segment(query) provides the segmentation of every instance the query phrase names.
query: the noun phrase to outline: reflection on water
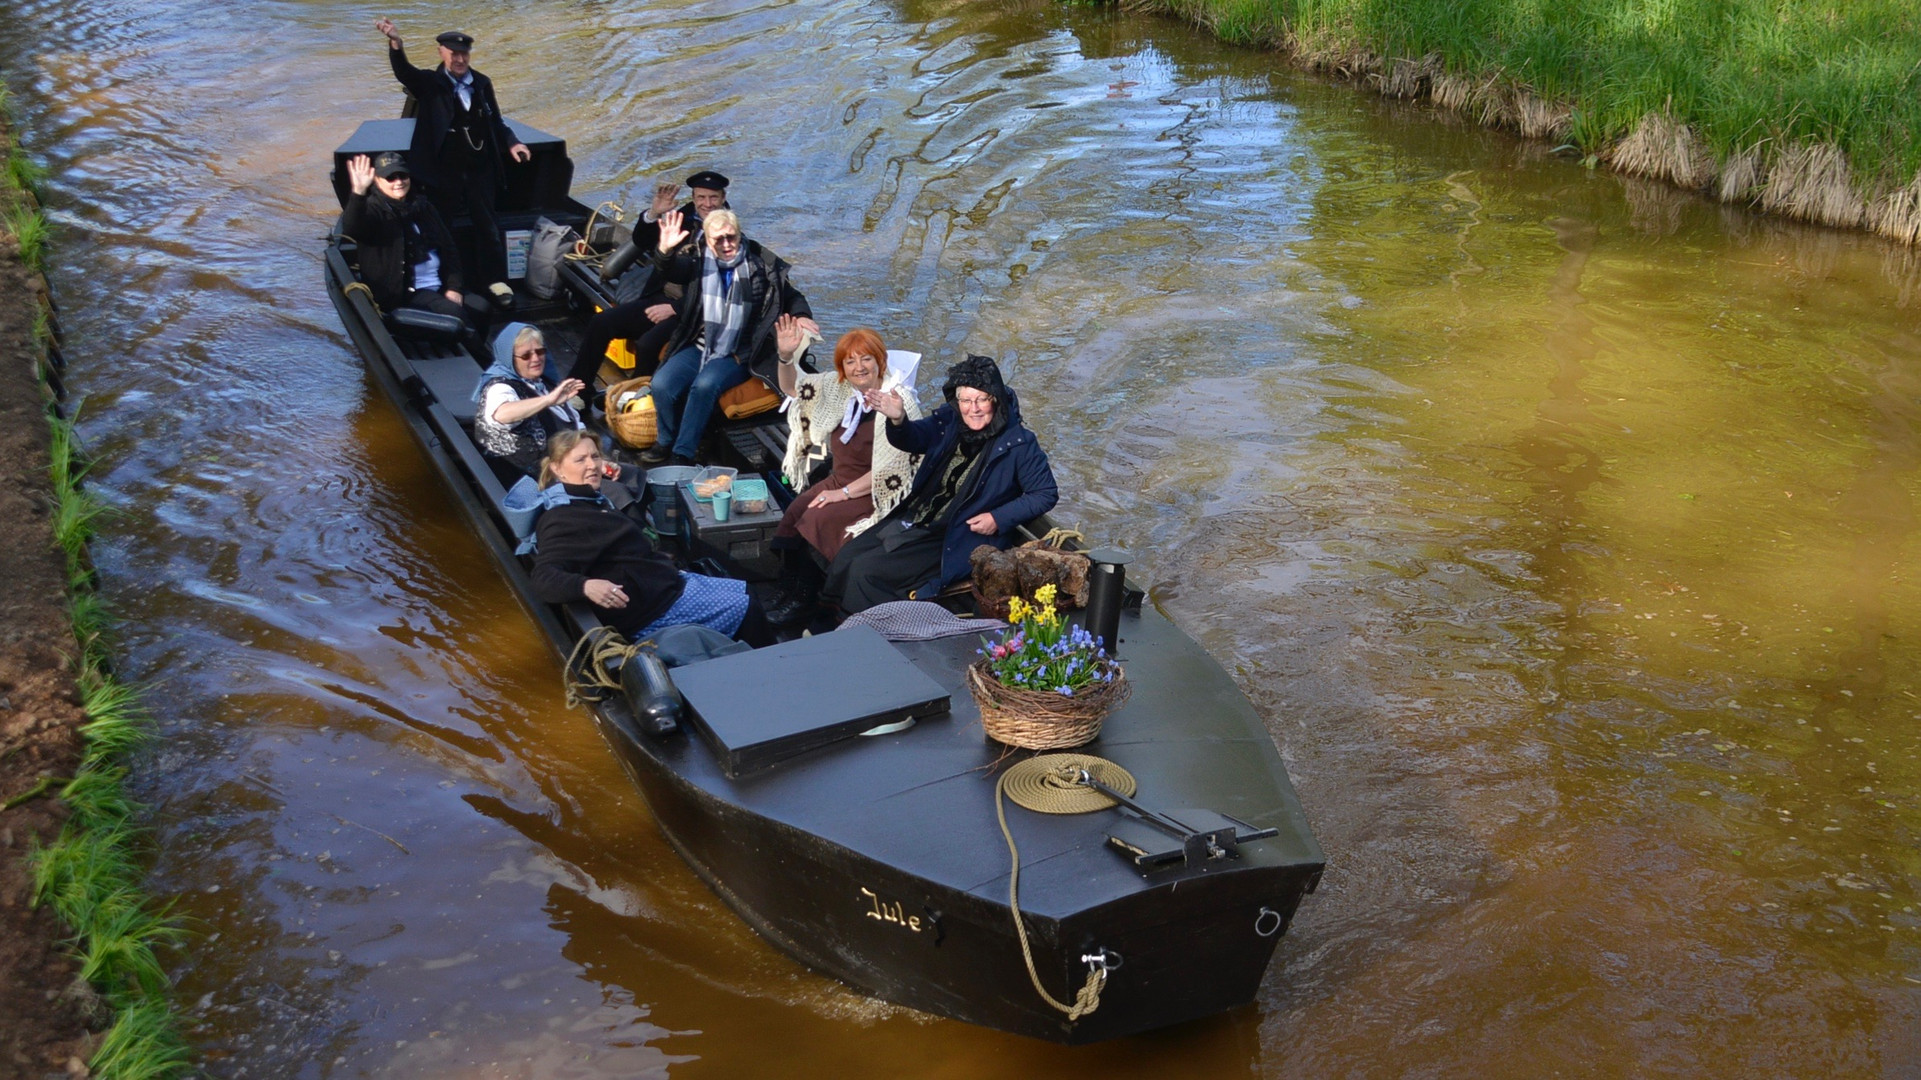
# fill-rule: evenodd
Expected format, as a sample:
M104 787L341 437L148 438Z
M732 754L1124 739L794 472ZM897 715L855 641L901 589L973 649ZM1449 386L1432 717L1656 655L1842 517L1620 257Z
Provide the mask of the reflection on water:
M1862 238L1772 223L1285 72L1168 23L1059 3L542 3L482 11L422 2L392 12L417 45L459 22L512 114L569 138L582 188L639 200L655 176L722 167L750 230L787 258L830 330L868 322L901 346L1002 355L1063 477L1065 518L1137 551L1158 602L1228 664L1269 719L1332 861L1251 1010L1118 1045L1065 1051L885 1007L807 973L759 942L674 858L585 716L564 707L545 650L352 355L319 288L327 151L359 121L398 107L367 11L324 4L122 7L33 1L0 31L0 60L34 146L53 166L69 353L103 492L121 511L98 555L166 735L144 776L165 849L156 878L209 933L179 965L199 1047L224 1076L1021 1075L1086 1067L1114 1075L1908 1075L1921 1068L1916 787L1921 724L1915 256Z

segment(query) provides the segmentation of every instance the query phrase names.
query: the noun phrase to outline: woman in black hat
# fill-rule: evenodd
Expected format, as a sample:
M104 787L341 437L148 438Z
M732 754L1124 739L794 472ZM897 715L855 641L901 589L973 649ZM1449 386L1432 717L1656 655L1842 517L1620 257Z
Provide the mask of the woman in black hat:
M821 598L850 614L893 599L932 599L944 588L970 574L970 553L982 544L1007 549L1017 527L1053 508L1058 491L1046 453L1021 422L1017 399L990 357L971 355L951 368L943 389L946 403L922 420L907 420L903 403L895 392L866 391L868 405L888 418L886 438L903 451L925 455L906 499L883 520L843 546L831 565Z
M436 210L413 189L411 171L399 153L382 153L377 162L363 154L347 159L350 194L342 216L341 231L356 242L361 279L369 288L377 305L386 312L406 306L465 318L462 265L449 234Z

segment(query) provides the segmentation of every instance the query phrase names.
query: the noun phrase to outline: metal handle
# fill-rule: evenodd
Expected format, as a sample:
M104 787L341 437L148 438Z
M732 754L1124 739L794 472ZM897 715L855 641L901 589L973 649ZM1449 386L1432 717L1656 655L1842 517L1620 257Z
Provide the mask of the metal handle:
M1285 924L1285 918L1278 913L1267 907L1263 906L1259 910L1254 926L1254 930L1257 935L1264 938L1272 937L1281 931ZM1264 930L1262 928L1264 923L1271 918L1271 928Z

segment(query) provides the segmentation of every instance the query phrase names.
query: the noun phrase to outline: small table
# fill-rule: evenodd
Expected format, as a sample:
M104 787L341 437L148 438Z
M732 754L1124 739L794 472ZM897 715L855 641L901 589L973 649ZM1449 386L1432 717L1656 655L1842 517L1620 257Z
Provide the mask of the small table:
M735 506L727 522L715 521L711 502L700 502L693 494L691 484L682 484L678 489L683 511L682 520L683 540L691 550L699 544L740 565L771 558L770 541L783 515L776 502L770 498L768 509L760 513L744 514Z

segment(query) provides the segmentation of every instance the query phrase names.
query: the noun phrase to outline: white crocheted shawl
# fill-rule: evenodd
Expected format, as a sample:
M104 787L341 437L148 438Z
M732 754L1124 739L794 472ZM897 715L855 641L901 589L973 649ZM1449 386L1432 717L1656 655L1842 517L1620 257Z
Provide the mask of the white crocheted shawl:
M821 373L796 371L796 395L788 412L790 433L782 470L790 486L797 492L807 487L807 475L829 455L828 444L837 438L853 387L831 369ZM847 528L848 537L856 536L884 517L907 496L920 459L897 448L886 438L886 419L876 414L872 456L874 513ZM912 386L907 384L919 360L918 354L889 351L888 374L883 378L882 389L899 391L907 419L918 419L922 414Z

